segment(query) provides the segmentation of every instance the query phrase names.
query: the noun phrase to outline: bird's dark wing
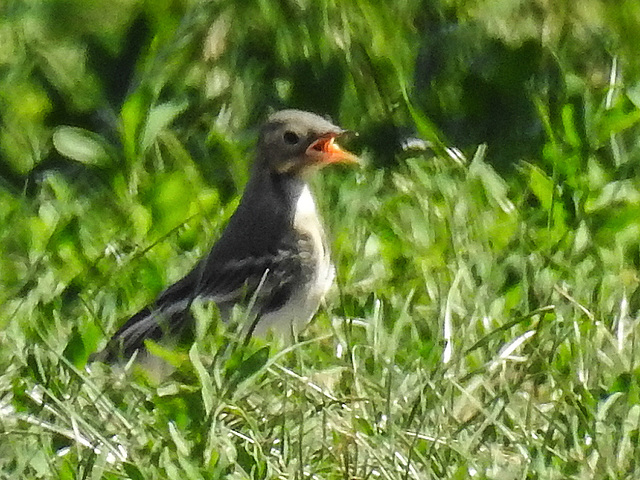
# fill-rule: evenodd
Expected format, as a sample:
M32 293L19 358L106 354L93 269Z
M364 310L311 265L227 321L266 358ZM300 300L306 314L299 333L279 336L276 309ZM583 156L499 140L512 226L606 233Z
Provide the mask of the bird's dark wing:
M155 302L132 317L120 328L108 343L106 349L94 358L109 360L128 357L144 346L144 339L157 339L166 334L175 332L184 326L190 304L197 298L203 298L217 303L222 311L235 304L253 302L253 313L259 316L282 306L296 289L302 286L313 272L312 243L293 229L293 211L290 203L292 196L285 191L284 187L275 185L271 175L253 175L240 204L208 256L204 259L185 277L161 293ZM297 188L302 188L302 183L296 183Z
M253 301L253 312L258 315L280 308L297 288L305 282L310 273L302 260L307 256L305 250L300 248L305 242L295 244L285 244L275 252L258 256L248 256L241 258L227 259L223 262L211 256L199 264L185 277L168 288L160 294L155 303L146 307L131 317L112 337L103 351L94 356L92 360L112 362L120 358L128 358L143 347L146 339L156 340L181 330L191 318L188 310L194 299L203 299L215 302L222 309L238 304L247 304Z
M286 247L273 252L257 256L249 256L220 264L209 262L199 279L196 289L197 296L214 301L220 305L242 303L254 301L259 311L262 306L268 304L273 296L278 292L282 293L292 291L296 285L304 279L304 265L300 260L302 253L298 248Z

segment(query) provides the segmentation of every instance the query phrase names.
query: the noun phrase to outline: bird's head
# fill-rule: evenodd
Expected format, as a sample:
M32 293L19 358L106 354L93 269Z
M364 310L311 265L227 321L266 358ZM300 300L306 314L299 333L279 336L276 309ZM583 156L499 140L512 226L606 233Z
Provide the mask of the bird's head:
M283 110L271 115L262 128L258 145L258 157L260 162L266 162L269 169L277 174L299 176L331 164L340 163L358 163L358 157L342 148L335 142L336 138L344 135L348 132L317 115L307 112L296 110Z

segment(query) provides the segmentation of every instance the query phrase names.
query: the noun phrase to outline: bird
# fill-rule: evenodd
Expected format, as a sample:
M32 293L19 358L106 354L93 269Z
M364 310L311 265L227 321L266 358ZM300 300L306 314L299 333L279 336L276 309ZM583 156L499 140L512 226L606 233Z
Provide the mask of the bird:
M353 132L340 128L324 117L305 111L290 109L272 113L261 128L248 181L238 206L210 251L186 276L164 290L153 302L128 319L112 336L102 350L89 359L109 363L129 359L145 348L145 340L161 341L180 332L189 320L189 311L193 302L202 300L216 302L223 320L228 320L236 304L246 308L252 321L243 330L249 335L263 335L270 331L282 334L299 330L311 320L333 282L335 274L324 229L309 186L309 180L313 173L331 164L359 164L359 157L337 145L336 139Z

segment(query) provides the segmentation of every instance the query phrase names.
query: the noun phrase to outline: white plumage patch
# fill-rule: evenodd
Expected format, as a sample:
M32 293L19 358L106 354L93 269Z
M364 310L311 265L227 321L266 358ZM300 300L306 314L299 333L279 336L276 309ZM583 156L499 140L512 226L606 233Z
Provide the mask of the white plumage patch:
M309 188L306 184L296 202L294 218L294 228L300 232L308 235L312 242L317 261L314 277L309 283L295 293L283 307L275 311L263 315L256 327L255 333L259 335L264 333L270 329L288 333L292 325L295 331L300 331L310 321L333 282L335 274L329 253L326 248L324 238L324 232L318 216L314 200Z
M300 224L307 220L312 219L318 224L317 212L314 200L309 188L308 185L305 185L296 203L296 207L294 219L294 224Z

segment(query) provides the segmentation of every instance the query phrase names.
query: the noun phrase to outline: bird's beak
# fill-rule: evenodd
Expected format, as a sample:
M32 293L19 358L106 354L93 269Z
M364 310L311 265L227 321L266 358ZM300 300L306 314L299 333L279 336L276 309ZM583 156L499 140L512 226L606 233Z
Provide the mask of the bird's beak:
M353 132L343 131L336 133L330 133L322 136L313 142L306 150L306 155L319 165L326 165L335 163L356 164L360 163L359 157L341 148L335 141L336 138Z

